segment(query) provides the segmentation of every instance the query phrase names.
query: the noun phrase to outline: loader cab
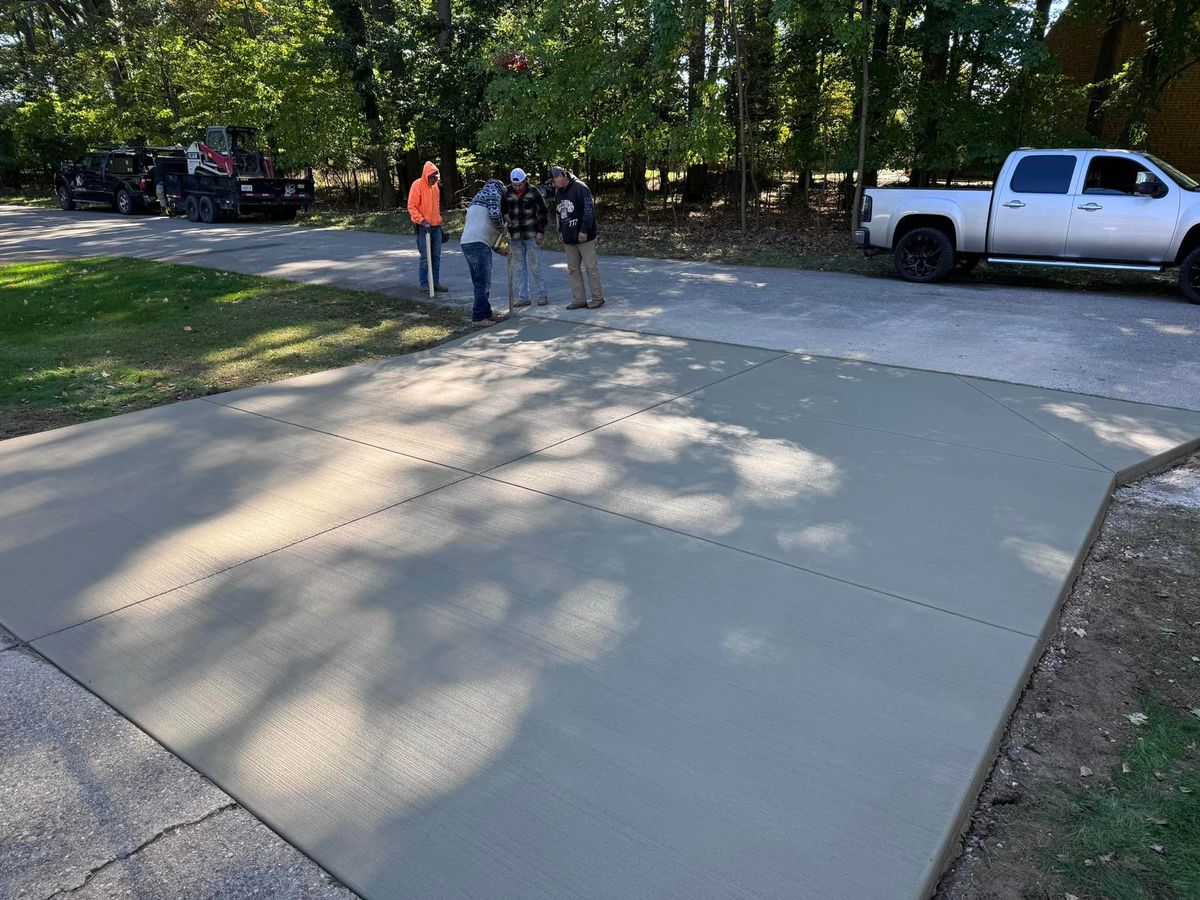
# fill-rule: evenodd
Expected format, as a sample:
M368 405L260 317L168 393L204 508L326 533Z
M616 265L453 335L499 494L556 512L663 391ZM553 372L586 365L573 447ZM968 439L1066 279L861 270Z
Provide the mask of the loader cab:
M242 177L269 177L268 164L259 149L257 138L257 129L237 126L211 126L206 129L204 143L212 150L232 160L234 175Z

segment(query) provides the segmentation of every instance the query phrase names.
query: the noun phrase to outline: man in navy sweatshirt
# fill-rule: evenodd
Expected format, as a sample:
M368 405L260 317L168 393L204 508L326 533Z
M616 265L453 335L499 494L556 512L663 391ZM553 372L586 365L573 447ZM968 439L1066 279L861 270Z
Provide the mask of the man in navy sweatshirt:
M576 178L564 168L555 166L549 172L556 191L559 234L565 250L573 297L566 309L571 310L584 308L595 309L605 304L598 265L596 241L597 229L592 195L586 184ZM582 269L586 269L591 291L591 302L587 302Z

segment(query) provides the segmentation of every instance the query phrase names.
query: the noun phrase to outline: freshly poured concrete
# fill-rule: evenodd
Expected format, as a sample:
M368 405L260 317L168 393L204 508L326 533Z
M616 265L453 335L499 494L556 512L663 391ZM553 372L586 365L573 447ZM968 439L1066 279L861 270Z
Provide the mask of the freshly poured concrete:
M1034 636L1038 636L1074 573L1077 550L1087 542L1112 486L1111 472L1054 464L825 422L685 398L576 438L496 471L497 478L668 528Z
M0 444L0 621L202 770L345 882L369 896L918 898L928 894L969 810L1002 728L1117 476L1159 463L1200 436L1176 411L1122 404L1100 429L1062 414L1089 399L939 375L555 324L519 322L428 353L314 376Z
M464 477L460 472L202 401L195 401L0 442L0 617L15 632L27 640L173 588Z
M1036 641L504 484L474 479L39 643L41 648L204 771L223 771L223 786L369 897L681 897L717 896L882 897L881 869L894 896L914 896L933 874L932 853L969 795L971 785ZM873 867L860 864L863 846L872 846Z
M971 378L964 379L1009 409L1116 473L1123 484L1165 464L1200 445L1200 413L1189 410L1145 405L1111 399Z
M214 396L213 401L245 411L289 422L474 473L481 472L671 399L672 395L558 375L546 375L521 368L445 355L394 368L378 367L367 374L296 388L286 382Z

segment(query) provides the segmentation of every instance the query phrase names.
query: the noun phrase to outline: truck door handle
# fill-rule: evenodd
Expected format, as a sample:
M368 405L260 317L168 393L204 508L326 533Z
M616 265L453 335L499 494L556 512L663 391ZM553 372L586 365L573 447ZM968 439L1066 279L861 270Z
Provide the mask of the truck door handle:
M1090 203L1076 207L1081 210L1088 211L1095 211L1103 209L1102 205L1094 202L1090 202Z
M1025 203L1019 200L1013 200L1003 204L1006 208L1016 209L1025 207Z

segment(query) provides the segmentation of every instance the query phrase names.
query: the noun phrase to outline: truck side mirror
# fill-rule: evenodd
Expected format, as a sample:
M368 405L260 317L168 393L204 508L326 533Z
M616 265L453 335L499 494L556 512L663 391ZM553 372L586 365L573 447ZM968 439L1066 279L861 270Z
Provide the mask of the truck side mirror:
M1164 187L1157 177L1153 173L1146 171L1138 172L1134 188L1134 193L1140 196L1157 197L1162 196L1165 192Z

